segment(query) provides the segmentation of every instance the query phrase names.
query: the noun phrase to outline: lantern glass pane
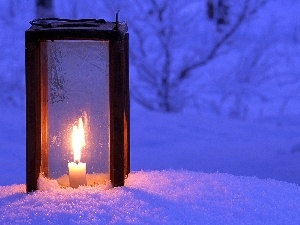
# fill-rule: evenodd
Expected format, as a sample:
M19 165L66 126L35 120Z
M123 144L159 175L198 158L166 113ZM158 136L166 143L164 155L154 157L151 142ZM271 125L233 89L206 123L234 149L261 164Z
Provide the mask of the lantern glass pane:
M102 183L109 178L109 101L109 41L75 40L56 40L41 42L41 57L42 61L41 66L42 76L46 76L46 81L48 84L47 97L48 125L48 174L49 178L56 179L62 186L69 186L69 175L68 162L75 162L73 149L77 146L81 146L80 162L86 163L87 184L95 184ZM79 127L79 118L81 118L84 130L84 144L77 143L81 137L75 137L76 143L72 143L73 126Z

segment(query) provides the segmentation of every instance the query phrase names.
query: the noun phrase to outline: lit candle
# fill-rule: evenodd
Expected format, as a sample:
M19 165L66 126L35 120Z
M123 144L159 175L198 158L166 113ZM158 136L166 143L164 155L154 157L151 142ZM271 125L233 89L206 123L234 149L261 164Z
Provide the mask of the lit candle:
M86 163L84 163L80 162L81 154L81 150L85 145L84 129L83 125L82 118L79 118L78 122L78 126L73 126L72 141L72 145L74 156L74 162L72 162L68 163L70 187L75 188L79 187L81 185L86 185Z

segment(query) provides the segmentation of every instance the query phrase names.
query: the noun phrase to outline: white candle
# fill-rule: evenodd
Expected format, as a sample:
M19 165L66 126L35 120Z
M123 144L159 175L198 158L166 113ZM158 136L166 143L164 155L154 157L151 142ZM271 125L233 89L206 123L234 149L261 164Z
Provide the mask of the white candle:
M86 163L79 162L78 164L74 162L70 162L69 164L68 162L69 176L70 187L75 188L82 186L87 184L86 179Z
M86 177L86 163L84 163L80 162L81 156L81 150L85 145L84 129L82 120L80 117L78 121L78 126L73 126L72 141L72 145L74 156L74 162L70 162L68 163L70 187L75 188L82 186L87 184Z

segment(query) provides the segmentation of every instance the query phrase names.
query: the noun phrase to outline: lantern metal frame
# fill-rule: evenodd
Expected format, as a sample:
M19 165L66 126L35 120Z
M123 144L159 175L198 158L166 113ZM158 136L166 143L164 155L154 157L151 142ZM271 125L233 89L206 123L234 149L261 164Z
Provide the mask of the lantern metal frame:
M109 41L109 94L110 116L110 150L110 179L114 187L124 185L124 180L130 171L130 120L129 97L129 74L128 43L129 35L127 31L127 23L116 20L116 22L107 22L102 19L93 19L73 20L52 18L48 19L38 19L30 22L32 26L25 32L25 51L26 73L26 176L27 192L29 192L37 190L37 183L40 172L48 177L48 150L49 144L48 135L48 120L47 97L48 81L46 76L41 76L41 42L51 40L92 40Z

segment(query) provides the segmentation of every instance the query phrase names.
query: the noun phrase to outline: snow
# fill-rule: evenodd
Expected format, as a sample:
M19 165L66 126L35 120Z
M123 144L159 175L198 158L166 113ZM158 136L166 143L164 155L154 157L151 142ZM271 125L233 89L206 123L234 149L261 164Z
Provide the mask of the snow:
M274 123L262 121L240 121L200 114L196 111L188 110L179 114L167 114L147 111L133 105L132 110L131 130L132 136L131 141L132 152L131 157L133 170L142 170L183 169L212 173L217 172L228 173L236 175L256 176L260 178L271 178L290 182L300 184L300 153L299 142L300 127L294 123L299 120L294 116L293 123L283 126L279 126Z
M0 188L0 207L1 213L0 224L274 224L300 224L300 189L298 185L272 180L263 180L253 177L239 177L227 174L216 173L212 174L179 170L165 170L163 171L133 172L129 176L124 187L105 189L101 187L80 187L76 189L69 188L35 192L30 194L25 194L25 185L15 185Z
M209 85L214 86L206 92L200 93L194 106L186 108L183 112L170 114L148 111L132 102L131 113L131 172L126 180L124 187L112 188L109 182L102 185L73 188L58 188L57 182L40 177L39 182L40 190L29 194L25 194L25 122L24 93L24 30L28 28L28 21L32 19L33 5L21 0L18 10L23 12L15 14L14 19L6 19L10 10L3 10L7 15L0 15L0 29L6 31L0 33L0 48L3 53L0 59L0 209L0 224L281 224L300 224L300 135L299 92L299 38L299 16L296 12L299 4L295 1L284 3L277 1L270 1L272 5L257 15L253 23L250 22L236 38L244 37L236 51L242 51L242 60L235 59L237 65L241 64L242 70L253 53L268 41L262 40L256 45L245 47L250 39L259 39L266 37L260 31L271 24L270 31L275 32L276 44L268 46L267 59L277 61L269 68L253 68L252 74L264 74L264 69L269 69L279 75L272 84L251 87L246 90L263 91L273 98L268 104L262 105L246 98L246 103L259 112L247 120L231 120L224 114L217 117L200 104L204 95L214 98L217 84L235 92L235 85L240 85L234 80L227 80L231 72L241 68L228 66L232 60L232 56L225 59L221 57L206 67L203 72L204 76L211 76L215 83L204 83L204 89ZM76 2L67 14L68 2L57 1L60 17L68 17L73 15ZM203 80L199 79L189 90L192 97L201 90ZM86 17L98 17L99 10L95 7L95 15L88 16L88 9L81 12ZM279 85L280 92L271 85L292 82L290 86ZM4 1L0 6L9 9L8 3ZM282 112L278 114L278 105L282 105ZM292 37L288 26L294 27ZM220 106L225 108L231 106L227 103ZM260 19L262 14L266 15L265 20ZM292 92L286 92L290 87ZM277 10L284 7L284 11ZM281 102L284 97L286 102ZM271 34L268 40L273 38Z
M50 190L49 191L53 190L61 188L60 187L58 181L53 179L54 180L48 179L41 174L40 175L37 182L38 190L42 191L46 191Z

